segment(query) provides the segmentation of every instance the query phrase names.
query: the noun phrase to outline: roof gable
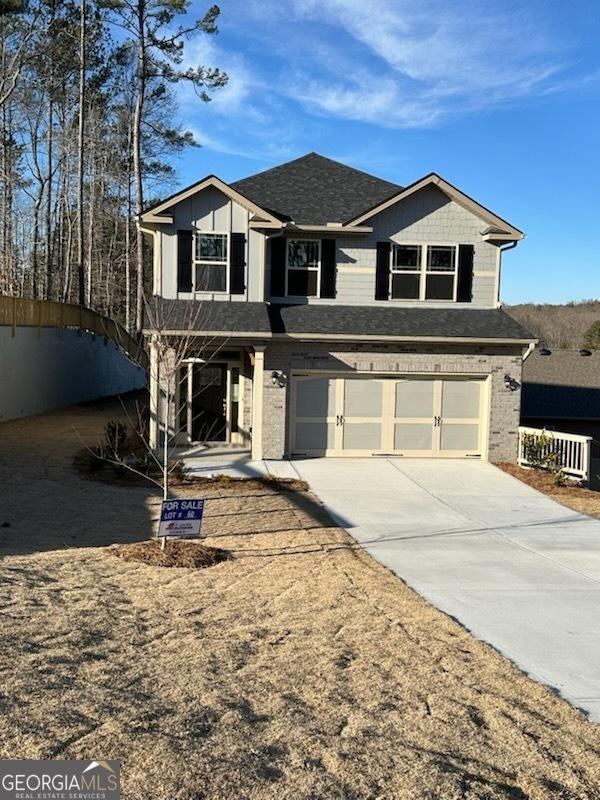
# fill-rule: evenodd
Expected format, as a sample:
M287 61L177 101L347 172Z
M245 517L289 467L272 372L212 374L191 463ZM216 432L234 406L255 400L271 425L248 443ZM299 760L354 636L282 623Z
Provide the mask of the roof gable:
M169 223L173 221L168 212L173 206L210 187L214 187L261 219L280 226L280 221L275 217L216 176L210 175L148 208L140 216L141 222L152 223Z
M356 216L347 218L344 225L358 226L390 207L400 202L426 187L433 185L446 194L449 198L486 222L491 231L486 231L486 237L493 238L498 232L511 238L520 239L525 235L521 231L489 210L435 173L430 173L407 187L401 189L394 195L362 212Z
M374 205L381 203L401 190L399 186L313 152L294 160L233 183L232 187L252 199L255 203L283 220L305 225L318 225L334 222L340 223Z

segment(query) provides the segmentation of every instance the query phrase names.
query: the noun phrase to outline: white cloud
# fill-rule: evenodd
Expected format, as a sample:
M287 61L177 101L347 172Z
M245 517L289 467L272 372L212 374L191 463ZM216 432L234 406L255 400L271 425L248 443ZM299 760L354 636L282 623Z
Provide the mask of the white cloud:
M569 66L570 44L553 31L542 13L544 0L529 0L525 7L516 0L321 0L239 0L229 0L220 22L221 34L216 37L199 36L186 45L185 64L218 66L229 74L228 86L214 92L212 102L205 107L187 89L179 88L180 105L200 141L211 149L237 154L252 154L264 159L295 155L304 143L311 148L318 135L327 130L327 118L363 121L383 128L430 127L460 114L473 114L530 97L550 94L585 85L586 77L575 81Z

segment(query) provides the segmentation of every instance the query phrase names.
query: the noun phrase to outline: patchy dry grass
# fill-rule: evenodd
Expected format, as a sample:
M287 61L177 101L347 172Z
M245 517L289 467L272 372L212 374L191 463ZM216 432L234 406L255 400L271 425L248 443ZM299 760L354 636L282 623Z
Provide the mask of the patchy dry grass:
M69 472L73 452L79 446L68 431L101 425L105 412L101 407L93 420L78 409L0 426L0 504L12 528L1 531L0 599L3 621L0 631L0 757L120 758L126 800L330 800L595 799L600 796L600 729L431 606L371 558L331 521L309 492L282 492L273 487L205 486L207 544L231 551L235 557L205 570L171 570L112 557L96 545L147 539L157 515L159 499L142 491L86 481ZM24 496L30 500L24 517L19 515Z
M557 486L552 473L539 469L526 469L515 464L503 462L495 465L501 469L541 492L549 496L556 501L580 513L595 517L600 518L600 492L581 487L572 481L563 486Z

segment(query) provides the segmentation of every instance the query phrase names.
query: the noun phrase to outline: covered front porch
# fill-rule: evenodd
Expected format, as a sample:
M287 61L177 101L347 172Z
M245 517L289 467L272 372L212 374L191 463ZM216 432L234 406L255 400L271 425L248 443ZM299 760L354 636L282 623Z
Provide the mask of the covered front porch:
M237 454L245 454L255 460L261 460L262 418L262 386L264 378L264 346L254 345L229 346L225 343L211 342L210 346L192 341L182 350L181 343L173 342L171 347L160 346L157 342L151 343L150 443L155 450L162 446L166 431L172 457L179 459L206 457L228 461Z

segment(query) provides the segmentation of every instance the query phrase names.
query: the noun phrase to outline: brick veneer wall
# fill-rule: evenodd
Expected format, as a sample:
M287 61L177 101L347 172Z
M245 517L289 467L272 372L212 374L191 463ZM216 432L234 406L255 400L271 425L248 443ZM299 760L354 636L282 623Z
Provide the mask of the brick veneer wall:
M519 346L503 347L497 346L475 347L439 346L422 349L394 346L377 348L360 346L339 351L331 351L321 345L272 345L267 348L265 356L263 423L263 457L269 459L279 459L288 457L290 380L293 371L325 370L332 372L414 373L427 374L445 373L456 374L491 375L491 405L489 427L488 457L490 461L515 461L517 454L518 432L521 390L511 391L504 386L504 376L507 372L521 384L522 350ZM274 386L271 379L272 370L282 370L289 379L284 387Z

